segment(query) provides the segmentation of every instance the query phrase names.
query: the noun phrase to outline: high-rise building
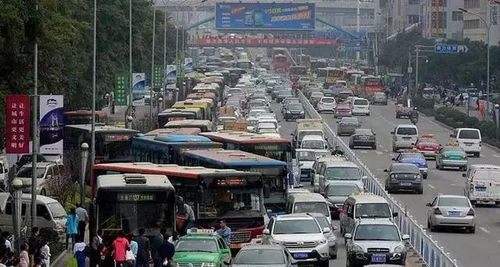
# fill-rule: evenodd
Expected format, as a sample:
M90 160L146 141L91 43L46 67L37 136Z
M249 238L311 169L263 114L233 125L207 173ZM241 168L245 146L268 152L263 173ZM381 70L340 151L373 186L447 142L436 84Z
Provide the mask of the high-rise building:
M491 26L490 31L490 45L499 45L500 41L500 5L497 1L487 0L464 0L464 9L470 12L463 13L464 25L463 29L464 37L474 41L481 41L486 42L487 36L487 27L485 22L489 22Z

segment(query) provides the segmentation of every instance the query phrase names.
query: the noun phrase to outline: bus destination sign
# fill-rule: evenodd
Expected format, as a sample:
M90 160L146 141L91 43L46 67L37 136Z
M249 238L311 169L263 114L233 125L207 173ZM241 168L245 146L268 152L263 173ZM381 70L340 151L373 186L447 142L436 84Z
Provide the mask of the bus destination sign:
M120 193L118 194L117 195L117 200L120 202L137 202L150 201L154 201L156 200L156 196L155 194L137 193Z

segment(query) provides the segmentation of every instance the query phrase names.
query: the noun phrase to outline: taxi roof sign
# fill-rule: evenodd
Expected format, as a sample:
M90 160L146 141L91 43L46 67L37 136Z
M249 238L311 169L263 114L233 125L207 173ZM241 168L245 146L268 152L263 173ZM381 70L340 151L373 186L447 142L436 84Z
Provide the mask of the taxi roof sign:
M208 235L213 234L215 233L213 229L206 229L190 228L192 229L188 229L187 232L189 234L203 234Z

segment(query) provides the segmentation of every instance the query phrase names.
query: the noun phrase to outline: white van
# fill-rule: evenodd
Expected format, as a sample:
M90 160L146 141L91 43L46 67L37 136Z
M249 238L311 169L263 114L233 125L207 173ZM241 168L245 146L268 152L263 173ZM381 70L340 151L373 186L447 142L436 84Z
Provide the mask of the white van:
M56 200L52 198L40 195L37 195L37 226L41 229L47 229L54 230L61 235L65 234L66 218L67 214L62 205ZM0 193L0 227L1 231L13 232L12 209L12 198L10 193ZM31 208L31 194L22 194L22 225L24 225L29 219Z
M401 149L413 148L416 144L418 140L418 129L415 125L411 124L399 124L391 133L393 136L392 144L393 152L397 152Z
M479 129L473 128L458 128L449 136L455 141L464 149L466 153L471 154L477 157L480 157L481 147L481 133Z
M473 205L479 202L492 202L494 201L497 205L500 204L500 166L496 165L480 164L474 164L469 167L467 173L462 174L465 179L465 184L464 193L469 199Z
M367 99L355 97L356 98L353 98L351 103L352 107L352 114L355 115L364 115L369 116L370 114L370 110L369 106L370 106L369 102Z
M298 193L296 194L289 195L286 206L286 211L288 214L301 213L320 213L326 216L331 225L331 216L329 207L329 203L322 195L315 193Z

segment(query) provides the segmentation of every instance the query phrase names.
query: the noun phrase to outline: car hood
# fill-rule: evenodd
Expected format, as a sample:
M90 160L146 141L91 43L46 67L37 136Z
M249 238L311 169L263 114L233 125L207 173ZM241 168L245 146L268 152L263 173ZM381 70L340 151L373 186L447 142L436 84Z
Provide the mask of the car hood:
M321 233L315 233L313 234L274 234L273 237L274 240L284 242L296 242L300 241L305 242L309 242L321 240L325 239L324 235Z
M388 248L392 253L396 247L402 245L403 245L403 243L399 241L385 241L374 240L370 241L355 241L355 244L358 245L364 249L362 250L366 252L368 248Z
M187 252L175 252L174 258L175 262L181 263L186 262L194 263L197 262L214 262L218 260L219 253L201 252L191 252L185 251Z

